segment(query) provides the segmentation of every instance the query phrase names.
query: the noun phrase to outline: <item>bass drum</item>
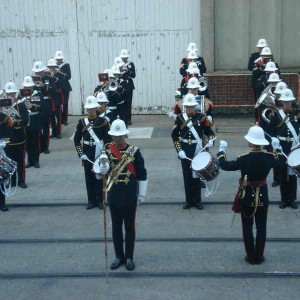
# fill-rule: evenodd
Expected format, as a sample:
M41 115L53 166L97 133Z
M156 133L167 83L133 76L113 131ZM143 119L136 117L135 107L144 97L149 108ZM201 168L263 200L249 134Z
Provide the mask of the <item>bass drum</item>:
M196 155L193 159L191 165L192 169L199 175L199 177L206 181L211 181L213 180L219 175L220 171L220 166L218 162L210 153L205 151L206 152L201 152Z

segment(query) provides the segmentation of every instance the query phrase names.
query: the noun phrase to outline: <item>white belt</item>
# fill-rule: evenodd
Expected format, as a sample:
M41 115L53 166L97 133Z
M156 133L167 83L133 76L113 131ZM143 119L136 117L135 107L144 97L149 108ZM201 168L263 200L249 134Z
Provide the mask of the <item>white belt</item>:
M180 139L180 141L186 143L190 144L194 144L198 142L195 140L184 139Z
M40 113L41 112L31 112L30 115L36 115Z
M84 141L82 142L86 145L93 146L97 144L94 142Z
M118 103L118 105L122 104L126 101L122 101Z
M45 99L49 99L49 97L47 96L42 97Z
M108 107L111 111L111 108L113 110L118 108L115 106L110 106Z
M286 142L294 141L294 138L292 137L284 137L278 136L278 139L282 141L288 141Z

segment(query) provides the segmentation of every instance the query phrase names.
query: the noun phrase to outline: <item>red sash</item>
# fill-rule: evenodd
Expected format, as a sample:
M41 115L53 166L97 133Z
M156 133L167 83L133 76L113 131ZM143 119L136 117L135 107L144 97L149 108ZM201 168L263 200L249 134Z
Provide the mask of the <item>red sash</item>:
M120 161L122 159L122 155L118 148L117 149L116 145L113 144L109 146L109 148L112 154ZM135 177L137 176L136 173L136 171L133 164L131 163L133 162L131 162L127 164L127 167L130 173Z

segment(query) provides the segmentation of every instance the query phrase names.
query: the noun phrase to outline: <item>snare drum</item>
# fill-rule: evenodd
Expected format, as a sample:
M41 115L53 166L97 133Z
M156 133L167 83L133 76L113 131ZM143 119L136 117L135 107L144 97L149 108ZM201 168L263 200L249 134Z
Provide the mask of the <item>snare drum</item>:
M218 176L220 172L220 166L217 160L208 152L204 151L197 154L193 159L191 165L192 169L204 180L207 181L211 181L215 179Z
M6 156L2 155L0 155L0 184L4 183L13 175L17 168L17 163Z
M289 155L288 156L287 162L289 166L293 169L297 176L300 177L300 148L298 147L291 151Z

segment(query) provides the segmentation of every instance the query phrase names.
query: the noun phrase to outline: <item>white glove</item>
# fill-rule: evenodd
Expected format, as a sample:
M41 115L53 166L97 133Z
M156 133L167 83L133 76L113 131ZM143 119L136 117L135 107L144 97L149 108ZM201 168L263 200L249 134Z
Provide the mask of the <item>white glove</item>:
M213 121L211 116L209 115L208 114L207 118L211 125L212 123L213 125Z
M142 196L139 195L137 200L138 204L142 204L145 200L145 198L146 197Z
M281 150L282 148L280 144L280 142L278 138L272 137L272 139L271 144L273 149L276 149Z
M211 140L210 139L206 145L207 148L209 148L213 146L213 141Z
M169 118L173 118L174 114L172 111L168 112L167 114Z
M5 148L6 146L6 144L3 140L0 144L0 148Z
M226 152L228 145L228 143L226 141L222 140L220 140L219 152Z
M109 163L107 162L105 163L101 163L100 166L100 174L102 175L106 175L109 169Z
M88 159L87 154L86 156L85 154L81 156L80 159L81 160L83 161Z
M178 157L181 159L186 159L187 157L185 151L181 150L178 152Z

